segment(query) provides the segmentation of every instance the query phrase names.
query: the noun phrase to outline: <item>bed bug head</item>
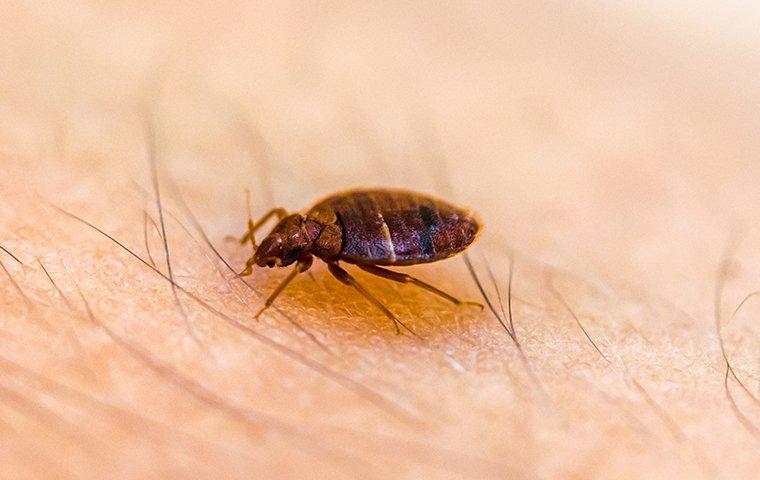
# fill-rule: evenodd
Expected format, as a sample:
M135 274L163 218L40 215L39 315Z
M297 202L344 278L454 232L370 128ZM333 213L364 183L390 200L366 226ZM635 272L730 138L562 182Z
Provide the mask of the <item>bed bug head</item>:
M305 221L304 217L299 214L293 214L282 219L263 240L256 250L254 258L255 263L261 267L287 266L306 256L310 253L314 240L318 233L313 231L311 223Z

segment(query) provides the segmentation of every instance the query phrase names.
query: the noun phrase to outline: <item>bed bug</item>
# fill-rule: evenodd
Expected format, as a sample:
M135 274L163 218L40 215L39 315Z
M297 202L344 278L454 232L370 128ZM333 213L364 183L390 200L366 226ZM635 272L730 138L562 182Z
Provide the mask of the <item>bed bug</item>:
M296 276L310 268L315 256L326 263L331 274L339 281L354 288L392 320L398 334L401 326L413 333L386 307L341 266L338 262L352 263L366 272L397 282L414 284L457 305L483 305L473 302L465 302L429 284L409 275L384 268L388 266L407 266L443 260L464 251L477 237L481 229L481 223L473 212L421 193L392 189L356 189L333 194L319 201L304 213L289 214L282 208L272 209L254 223L249 216L247 233L240 239L241 245L250 242L254 251L240 275L250 275L254 267L283 267L295 264L294 268L276 288L256 315L260 316ZM255 240L255 232L274 216L280 220L258 246Z

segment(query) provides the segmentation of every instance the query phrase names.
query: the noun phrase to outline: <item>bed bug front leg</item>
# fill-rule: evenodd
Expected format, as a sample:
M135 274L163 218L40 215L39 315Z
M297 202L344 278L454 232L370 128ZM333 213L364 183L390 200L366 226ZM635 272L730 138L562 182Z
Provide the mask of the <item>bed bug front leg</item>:
M282 208L273 208L261 217L255 224L249 214L248 223L248 230L239 240L242 245L250 241L255 252L257 246L255 240L255 232L269 220L272 216L276 216L279 221L287 215L287 211Z
M458 299L427 283L407 274L397 272L374 265L357 263L357 266L371 274L397 282L402 283L409 283L417 286L447 300L452 303L458 306L475 306L483 310L484 306L478 302L464 301Z
M351 286L355 289L374 305L384 313L386 317L393 321L397 334L401 333L399 326L404 328L417 338L422 338L403 323L384 305L358 282L345 270L336 263L328 263L328 269L336 279L345 284Z
M287 216L286 210L282 208L274 208L262 216L258 221L254 223L249 210L248 219L248 231L239 239L240 245L250 242L252 247L252 256L247 260L245 269L237 275L241 276L247 276L251 275L254 264L254 258L257 248L255 237L256 231L262 227L268 220L274 216L279 220Z
M298 261L293 269L268 297L263 307L255 314L254 319L258 319L261 314L268 308L270 307L278 296L297 275L306 271L311 267L313 258L310 254Z

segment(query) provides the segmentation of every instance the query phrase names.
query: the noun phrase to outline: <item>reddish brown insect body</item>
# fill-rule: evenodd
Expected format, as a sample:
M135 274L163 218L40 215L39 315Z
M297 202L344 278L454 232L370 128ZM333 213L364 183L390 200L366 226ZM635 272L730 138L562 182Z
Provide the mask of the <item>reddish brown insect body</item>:
M472 303L461 301L416 278L386 269L380 266L403 266L432 262L450 257L466 249L475 239L482 227L473 213L414 191L379 189L374 190L353 190L332 195L320 201L304 214L287 215L283 209L274 209L255 223L249 220L249 230L240 242L252 242L254 253L241 275L249 275L254 265L263 267L286 266L296 262L296 268L275 290L257 316L270 305L292 278L310 268L314 255L326 262L331 273L340 281L355 288L393 320L398 331L399 320L339 265L339 260L354 264L370 273L403 283L413 283L456 304ZM255 231L275 214L281 220L257 247L254 238Z

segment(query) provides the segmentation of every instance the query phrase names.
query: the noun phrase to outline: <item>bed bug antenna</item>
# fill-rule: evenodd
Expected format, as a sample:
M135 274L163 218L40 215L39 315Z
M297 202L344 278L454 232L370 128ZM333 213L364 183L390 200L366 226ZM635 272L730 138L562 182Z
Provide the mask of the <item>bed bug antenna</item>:
M254 251L254 253L257 248L257 244L255 239L255 235L252 233L250 233L254 231L254 226L252 214L252 198L250 189L247 186L244 190L246 199L247 219L248 230L247 236L249 239ZM244 243L245 239L241 241Z

